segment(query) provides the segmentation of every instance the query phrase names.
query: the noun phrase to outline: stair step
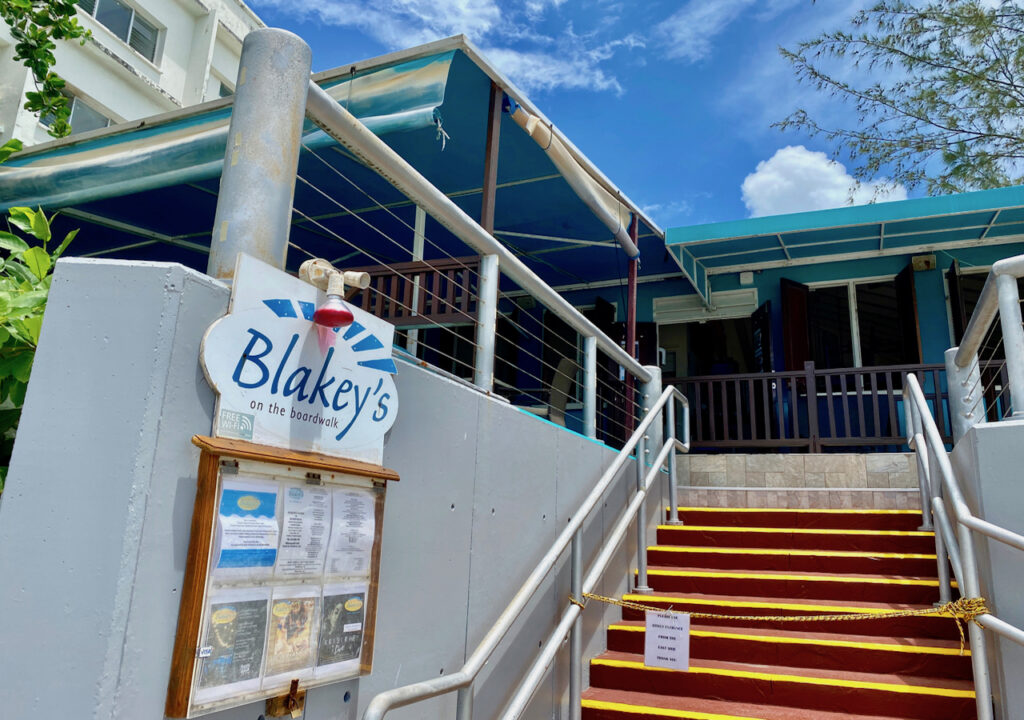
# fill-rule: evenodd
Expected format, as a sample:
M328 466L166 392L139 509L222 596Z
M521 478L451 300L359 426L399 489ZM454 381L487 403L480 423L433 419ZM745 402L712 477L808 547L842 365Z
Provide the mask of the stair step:
M951 641L880 637L834 633L817 633L788 630L766 630L758 628L739 628L707 624L692 624L691 629L690 661L696 662L700 659L723 660L742 659L746 662L791 667L813 667L838 670L857 668L879 673L889 673L928 677L941 677L970 680L972 676L970 651L966 650L961 657L959 642ZM645 630L644 621L623 621L608 628L608 650L643 654Z
M724 570L784 570L806 572L866 573L923 576L933 577L938 573L935 553L907 553L855 551L802 550L759 548L743 548L661 545L648 547L648 561L650 565L713 568Z
M926 604L939 601L939 580L934 578L854 574L816 573L797 573L773 570L759 571L722 571L703 568L680 568L650 567L648 571L648 584L655 590L667 592L755 596L770 598L778 597L823 600L841 600L854 594L864 601Z
M642 655L610 651L593 660L590 669L591 684L596 687L658 694L808 708L818 711L860 713L866 715L887 713L922 720L969 720L975 717L975 699L971 683L959 680L912 677L899 675L804 668L798 670L780 666L704 660L692 664L687 672L644 667Z
M726 619L706 619L714 624L735 627L757 627L810 632L837 632L838 622L821 620L773 622L753 619L749 616L783 616L853 614L876 614L904 610L935 610L928 604L887 603L837 600L819 602L798 598L773 598L661 592L655 591L650 593L624 595L623 599L630 602L696 613L712 613L731 616ZM929 615L843 622L841 628L861 635L882 636L899 636L960 641L954 619L935 611ZM643 620L643 612L624 607L623 620Z
M779 527L815 529L862 529L915 531L922 523L922 513L918 510L831 509L744 508L713 508L679 507L679 517L685 524L700 525Z
M803 528L712 526L686 525L659 525L657 531L657 545L705 546L739 548L767 548L815 550L871 551L926 554L934 551L934 534L929 531L912 531Z
M858 715L842 712L836 713L800 708L730 702L721 700L682 698L639 692L591 688L583 694L583 720L654 720L658 719L687 720L911 720L892 716Z

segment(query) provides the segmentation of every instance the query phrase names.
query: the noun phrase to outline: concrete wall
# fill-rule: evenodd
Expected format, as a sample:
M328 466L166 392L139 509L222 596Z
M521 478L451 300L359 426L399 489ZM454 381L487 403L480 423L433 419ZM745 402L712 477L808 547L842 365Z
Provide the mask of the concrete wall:
M190 527L198 454L188 439L211 428L213 397L197 363L203 330L227 307L226 287L178 265L64 259L58 265L8 482L0 501L0 684L5 720L77 717L132 720L162 716ZM416 366L399 364L400 415L386 443L385 463L401 473L402 481L389 487L385 517L374 671L367 677L310 691L305 717L310 720L356 718L377 691L457 671L614 455L611 450ZM568 579L564 566L536 597L478 681L474 717L493 718L567 601ZM635 472L629 465L585 528L586 557L591 557L624 503ZM561 666L537 694L529 718L564 718L565 670ZM617 608L594 606L586 611L587 646L593 653L603 648L605 623L618 617ZM451 718L456 698L452 695L393 713L395 718ZM621 551L599 592L612 595L625 590L631 546ZM227 720L257 720L264 708L262 702L212 715Z
M1021 482L1020 468L1024 465L1024 423L1018 421L975 425L955 446L951 459L972 513L988 521L1017 533L1024 534L1024 486ZM981 580L981 594L994 614L1019 628L1024 628L1024 553L974 532ZM991 632L987 633L996 717L1005 720L1020 718L1024 704L1024 688L1019 680L1024 676L1024 648Z

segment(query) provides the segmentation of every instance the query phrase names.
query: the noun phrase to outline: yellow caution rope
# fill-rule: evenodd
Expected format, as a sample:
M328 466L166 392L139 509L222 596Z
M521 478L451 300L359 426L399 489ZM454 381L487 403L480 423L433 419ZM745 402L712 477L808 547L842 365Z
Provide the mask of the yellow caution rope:
M770 622L831 622L873 620L920 616L949 616L955 621L960 637L960 654L963 655L966 644L963 623L974 622L983 627L976 617L988 613L984 598L961 598L933 608L899 610L876 613L846 613L827 615L798 615L764 616L735 615L703 612L691 612L661 607L589 593L583 593L583 602L570 595L569 601L584 610L587 599L639 611L666 612L689 615L697 619L735 620Z

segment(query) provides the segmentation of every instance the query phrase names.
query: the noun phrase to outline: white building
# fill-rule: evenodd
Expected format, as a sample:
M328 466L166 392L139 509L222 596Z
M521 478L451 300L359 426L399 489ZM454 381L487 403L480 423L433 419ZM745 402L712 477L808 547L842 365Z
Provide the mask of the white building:
M75 134L130 120L144 118L229 94L234 89L242 40L249 31L265 26L258 16L240 0L79 0L79 22L93 33L83 46L75 41L57 43L55 71L67 81L67 88L73 99L71 122ZM14 46L8 27L0 21L0 143L15 136L29 146L51 139L41 119L23 109L26 92L35 89L31 75L21 63L13 61Z

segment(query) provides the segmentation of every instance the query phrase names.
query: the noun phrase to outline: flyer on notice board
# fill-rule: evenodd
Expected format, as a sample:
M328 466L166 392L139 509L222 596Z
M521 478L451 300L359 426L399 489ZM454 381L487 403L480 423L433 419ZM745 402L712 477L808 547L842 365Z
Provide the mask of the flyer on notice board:
M374 492L368 489L346 488L333 490L333 519L331 535L327 558L327 574L346 576L369 576L372 552L375 533L375 512L376 496Z
M195 697L196 702L203 703L259 689L267 630L267 616L270 591L263 587L220 591L212 594L207 611L207 623L199 653L202 660Z
M308 586L275 587L271 603L270 624L265 675L263 687L287 686L291 679L305 679L312 676L317 645L320 610L320 587Z
M360 668L368 585L364 583L341 583L325 586L323 592L323 609L316 672L317 678L348 673L357 674Z
M299 577L320 576L323 571L331 520L331 490L321 486L296 485L283 485L282 498L283 526L276 571L277 577Z
M278 484L253 481L224 479L219 509L217 542L219 549L215 571L218 577L247 577L271 574L276 560L278 547L279 531L276 513L278 494Z

